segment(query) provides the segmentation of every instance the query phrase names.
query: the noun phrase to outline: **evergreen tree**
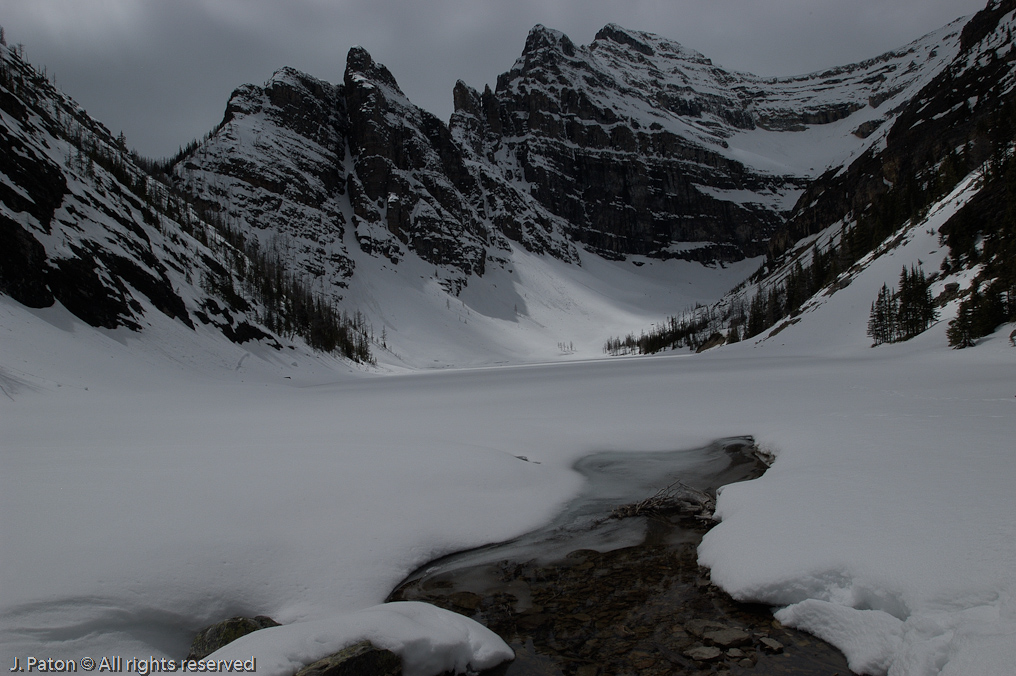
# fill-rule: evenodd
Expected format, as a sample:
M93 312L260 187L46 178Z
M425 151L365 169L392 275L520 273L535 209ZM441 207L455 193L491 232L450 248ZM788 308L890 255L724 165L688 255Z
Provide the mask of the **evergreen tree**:
M960 304L957 316L949 325L946 334L949 345L956 348L964 348L973 346L973 338L971 328L971 307L965 302Z
M871 308L868 325L868 334L873 340L873 345L907 340L925 331L937 318L929 282L920 266L912 266L909 270L904 266L901 272L898 290L892 291L884 284Z
M873 340L873 346L894 341L896 334L897 301L895 295L884 283L876 300L872 305L868 325L868 334Z

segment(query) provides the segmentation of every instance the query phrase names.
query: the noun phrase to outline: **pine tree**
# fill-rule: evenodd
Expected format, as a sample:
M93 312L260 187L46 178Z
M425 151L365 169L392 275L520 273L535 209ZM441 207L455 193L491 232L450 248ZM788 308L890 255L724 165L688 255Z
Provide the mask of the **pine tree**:
M874 346L884 343L894 342L896 338L897 316L897 304L896 295L884 283L876 300L871 307L868 325L868 335L872 338Z
M971 311L970 306L965 302L960 304L958 313L956 318L950 322L946 334L949 345L956 348L964 348L974 346L971 328Z
M880 338L883 331L883 327L881 323L881 316L876 306L876 301L872 301L867 328L867 335L873 339L873 347L879 345L881 342Z
M763 332L766 327L766 323L767 305L765 295L760 289L752 299L750 306L746 330L744 338L751 338Z

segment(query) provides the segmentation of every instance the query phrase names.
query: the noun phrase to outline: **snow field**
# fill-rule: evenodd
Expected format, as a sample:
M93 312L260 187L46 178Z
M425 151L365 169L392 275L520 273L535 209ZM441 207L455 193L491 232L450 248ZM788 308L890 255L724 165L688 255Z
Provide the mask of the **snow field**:
M405 573L441 553L519 534L549 519L581 487L571 463L591 451L689 449L713 438L750 433L780 452L776 465L760 480L724 488L718 505L723 522L707 536L700 553L717 582L738 596L791 606L781 617L832 640L858 664L902 674L933 674L955 661L1002 660L1013 634L1014 505L1010 488L1016 367L1002 338L965 351L906 344L827 357L743 344L711 353L551 365L443 371L383 377L345 375L324 386L296 386L255 357L239 373L220 370L201 377L161 362L135 337L118 343L79 326L69 334L34 315L6 301L3 364L28 355L36 370L30 380L23 359L18 378L35 385L3 398L2 551L2 641L5 655L181 654L193 629L234 613L266 613L285 623L295 642L382 600ZM275 650L252 635L244 650L265 659ZM314 641L302 657L322 657L341 645ZM66 353L31 354L52 345L68 337ZM53 376L74 366L79 373L60 388ZM884 625L895 627L899 640L885 640Z

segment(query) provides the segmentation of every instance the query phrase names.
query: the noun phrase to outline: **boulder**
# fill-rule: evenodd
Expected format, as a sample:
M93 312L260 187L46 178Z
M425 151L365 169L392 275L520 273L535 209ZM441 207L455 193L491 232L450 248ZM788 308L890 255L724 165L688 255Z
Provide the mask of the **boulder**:
M686 621L684 627L687 632L697 637L702 638L706 632L728 629L725 625L711 620L697 619Z
M245 635L264 628L279 626L281 625L268 616L257 616L253 618L242 617L238 616L216 623L201 630L194 639L186 660L200 660L228 644Z
M401 676L402 672L401 658L393 652L375 647L368 641L362 641L311 664L296 672L295 676Z

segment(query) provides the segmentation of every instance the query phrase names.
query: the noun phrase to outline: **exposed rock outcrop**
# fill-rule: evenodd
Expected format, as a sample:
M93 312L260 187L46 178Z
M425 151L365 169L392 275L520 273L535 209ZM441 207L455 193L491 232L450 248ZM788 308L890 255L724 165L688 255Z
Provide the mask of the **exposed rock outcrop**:
M295 676L402 676L402 658L390 651L375 647L368 641L362 641L307 666L296 672Z
M281 625L268 616L256 616L252 618L236 616L219 622L202 629L193 640L186 660L201 660L221 648L246 635L258 630Z

